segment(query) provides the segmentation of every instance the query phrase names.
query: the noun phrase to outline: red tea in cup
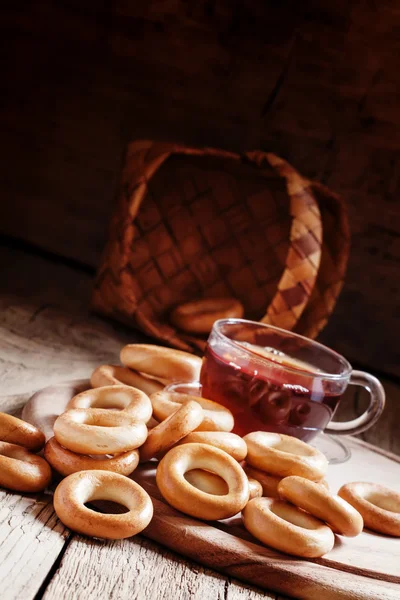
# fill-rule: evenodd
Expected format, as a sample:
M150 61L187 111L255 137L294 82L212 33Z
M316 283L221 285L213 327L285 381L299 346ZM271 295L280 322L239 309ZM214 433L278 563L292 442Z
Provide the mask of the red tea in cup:
M323 430L336 433L355 433L370 427L378 418L384 406L384 391L378 380L369 374L353 371L347 360L329 348L296 334L260 323L236 319L227 319L216 322L210 335L204 357L200 378L202 396L220 403L230 409L235 419L234 431L240 435L259 430L289 434L308 442ZM371 392L371 405L364 415L347 423L333 423L328 427L343 394L349 382L366 386Z

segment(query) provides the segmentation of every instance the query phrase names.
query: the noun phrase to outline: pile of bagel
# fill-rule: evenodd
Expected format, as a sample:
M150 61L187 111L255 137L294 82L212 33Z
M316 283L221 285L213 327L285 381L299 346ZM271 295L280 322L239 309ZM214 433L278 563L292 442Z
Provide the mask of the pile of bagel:
M232 432L234 425L233 415L226 407L205 398L164 390L168 383L198 381L202 359L187 353L148 344L129 344L120 351L122 366L102 365L91 376L92 388L80 393L70 400L66 411L57 418L54 425L54 436L45 443L44 435L33 426L12 416L0 413L0 485L11 490L35 493L49 487L53 473L59 482L54 493L54 508L62 523L81 534L107 539L121 539L137 534L149 524L153 515L153 504L147 492L130 477L140 463L153 461L156 468L156 483L164 499L174 508L194 517L209 521L225 519L241 513L244 527L262 543L289 554L302 557L320 557L331 550L335 542L335 534L352 537L359 535L365 526L381 533L400 537L400 494L374 483L350 483L343 486L337 496L331 493L324 479L328 466L325 456L313 447L295 438L281 434L262 432L250 433L242 438ZM127 512L120 514L99 513L86 505L99 500L113 501L126 507ZM44 459L37 454L44 447Z

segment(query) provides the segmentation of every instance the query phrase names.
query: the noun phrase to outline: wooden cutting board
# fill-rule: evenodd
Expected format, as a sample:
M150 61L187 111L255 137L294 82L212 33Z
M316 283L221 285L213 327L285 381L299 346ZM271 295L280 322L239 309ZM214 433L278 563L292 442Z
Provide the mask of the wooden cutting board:
M220 522L203 522L176 511L163 501L155 483L156 462L151 462L139 467L132 475L151 495L154 505L154 518L143 534L177 552L205 565L262 587L299 598L322 600L346 598L365 600L379 599L386 600L400 598L400 539L381 535L366 530L356 538L351 539L336 536L335 548L321 559L307 560L293 558L262 545L244 529L239 516ZM351 450L351 459L342 464L329 466L327 477L331 490L335 493L343 483L356 480L378 482L400 492L400 458L352 438L346 438L346 444ZM89 387L88 380L77 380L51 386L36 393L28 402L23 411L23 418L42 429L47 439L53 435L53 424L57 416L63 412L70 399L77 393Z

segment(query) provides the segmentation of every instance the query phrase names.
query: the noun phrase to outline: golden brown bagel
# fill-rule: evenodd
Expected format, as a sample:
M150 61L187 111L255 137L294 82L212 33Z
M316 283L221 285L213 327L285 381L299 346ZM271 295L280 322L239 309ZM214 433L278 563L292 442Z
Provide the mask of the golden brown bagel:
M241 467L231 456L219 449L205 444L185 444L171 449L160 462L157 469L156 478L158 488L165 499L175 508L185 513L198 518L208 520L215 520L227 518L234 515L244 507L249 497L249 486L246 475ZM206 493L192 486L185 478L185 474L194 469L201 469L210 471L223 478L228 487L228 493L222 496Z
M244 440L239 435L224 431L194 431L181 440L178 444L195 443L199 443L208 444L218 448L226 452L236 460L241 461L244 459L247 453L247 446Z
M260 482L252 478L248 478L249 488L249 500L250 500L257 497L262 497L263 495L263 490L262 486Z
M102 365L94 370L91 377L91 385L95 388L113 385L127 385L138 389L149 395L158 391L160 391L165 387L162 383L154 379L152 379L128 368L114 365Z
M87 390L73 397L68 404L68 409L82 408L120 409L130 414L135 420L148 422L152 415L152 405L148 395L136 388L123 385L110 385Z
M244 469L249 478L251 477L258 481L261 485L263 490L263 496L274 498L279 498L280 496L278 492L278 484L285 478L281 477L275 476L250 466L251 465L245 464ZM324 478L315 483L323 486L329 491L329 486L327 481Z
M244 470L248 477L254 479L258 481L262 487L263 492L262 495L273 498L279 498L278 490L278 486L282 478L280 477L274 476L246 464L244 467Z
M296 438L282 434L264 432L260 431L249 433L243 438L246 442L248 448L247 463L256 468L267 472L275 476L285 477L292 475L297 475L315 481L320 480L325 474L328 466L328 462L325 456L317 449Z
M151 395L150 398L153 408L153 414L156 419L162 421L174 412L183 404L189 401L195 401L199 403L203 409L204 413L203 421L198 428L198 431L225 431L229 432L233 429L234 423L234 419L231 411L222 405L213 401L198 396L194 396L178 392L169 392L163 391Z
M112 456L101 458L95 458L85 455L77 454L61 446L53 436L46 444L44 451L44 457L53 468L64 477L76 472L88 470L105 470L115 472L127 476L131 474L137 467L139 460L139 453L136 449Z
M216 320L226 318L242 318L244 313L243 305L236 298L205 298L177 306L170 314L171 323L183 331L194 334L206 334L210 332Z
M400 494L388 488L378 484L363 482L354 482L346 484L340 488L338 495L354 507L363 517L365 526L375 531L389 535L400 537Z
M146 440L148 431L144 422L135 420L127 412L102 409L71 409L59 416L54 423L54 434L58 443L75 453L99 455L120 453L138 448Z
M152 429L156 426L160 424L159 423L157 420L152 417L151 418L146 424L148 429L148 430Z
M108 539L121 539L130 537L142 531L151 521L153 513L153 506L149 495L137 483L122 475L106 471L90 471L80 471L68 476L57 487L54 496L54 508L60 520L71 529L85 535ZM122 514L107 514L96 512L85 506L86 503L97 500L106 500L115 502L127 507L130 511Z
M49 464L42 458L22 447L17 445L4 442L0 442L0 486L12 490L22 492L36 492L44 490L49 484L51 480L51 470Z
M201 406L196 402L190 401L183 405L178 410L148 432L147 439L140 449L140 462L145 462L154 457L158 457L167 451L180 440L194 430L201 422L203 418L203 412Z
M360 534L363 528L363 520L361 514L350 504L340 497L332 494L323 486L303 478L295 476L293 476L282 479L278 486L278 492L281 497L314 516L327 523L336 533L349 537L354 537Z
M202 364L202 360L198 357L183 351L173 349L160 346L145 344L127 344L121 351L120 358L122 363L126 366L147 375L160 379L171 381L178 381L185 382L198 381Z
M16 444L35 452L40 450L45 445L45 436L41 431L31 424L11 415L4 413L0 413L0 440L12 444Z
M255 537L263 543L276 549L292 555L311 558L323 556L333 548L334 542L334 536L332 530L321 521L292 505L283 501L266 497L251 499L242 511L243 522L247 530Z

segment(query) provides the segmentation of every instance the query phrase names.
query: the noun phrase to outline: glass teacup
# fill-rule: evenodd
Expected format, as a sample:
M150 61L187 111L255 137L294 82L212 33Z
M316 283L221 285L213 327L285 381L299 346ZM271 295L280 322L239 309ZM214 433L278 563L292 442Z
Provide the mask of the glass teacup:
M261 323L237 319L223 319L215 322L209 337L200 376L200 383L175 385L171 389L188 393L198 394L220 403L230 409L235 419L234 431L240 435L259 430L276 432L294 436L308 442L322 431L333 434L357 434L369 428L377 421L384 407L385 397L383 387L375 377L365 372L353 370L349 362L341 355L321 344L294 333ZM348 384L361 385L370 392L370 405L362 415L348 422L336 422L332 420Z

